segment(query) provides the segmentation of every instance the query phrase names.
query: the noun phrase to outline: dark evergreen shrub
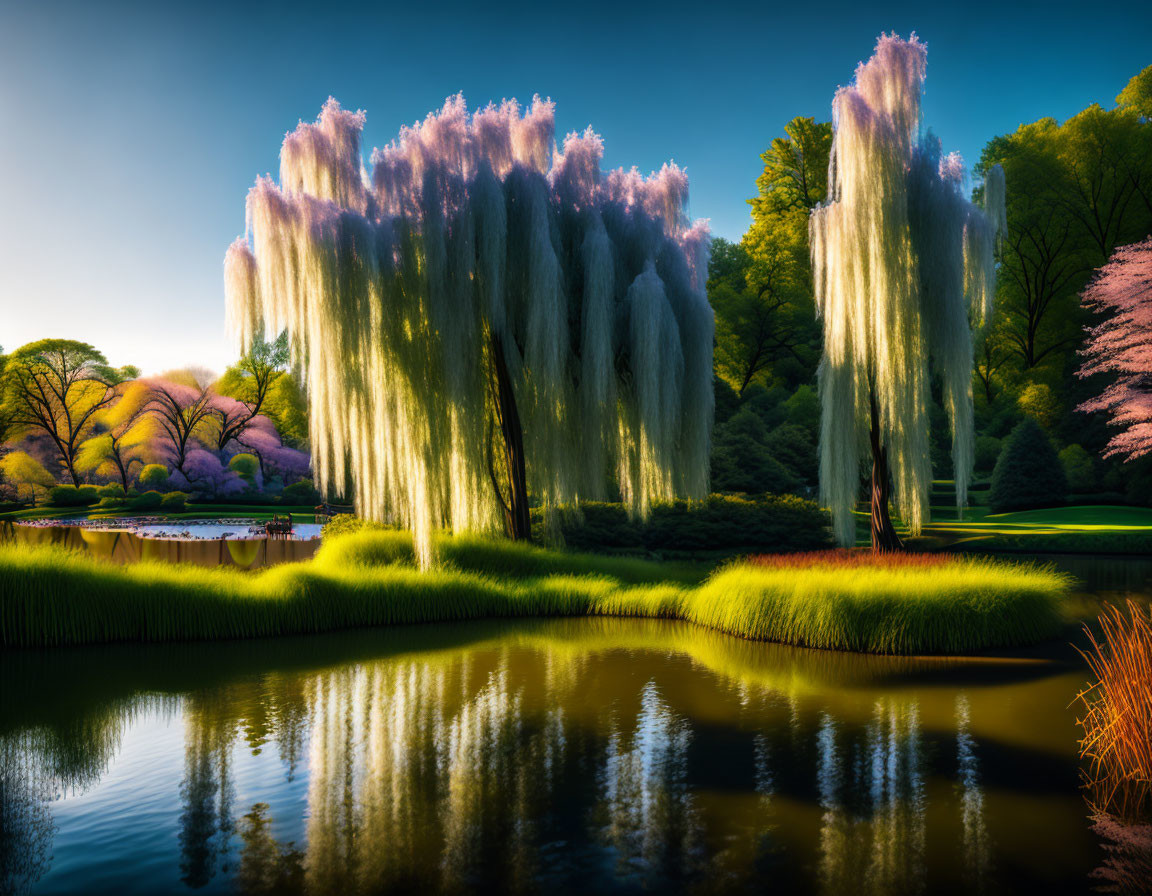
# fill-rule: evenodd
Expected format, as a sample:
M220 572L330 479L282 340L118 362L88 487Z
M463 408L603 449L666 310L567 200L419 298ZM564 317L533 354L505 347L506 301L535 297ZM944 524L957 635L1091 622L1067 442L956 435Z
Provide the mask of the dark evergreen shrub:
M1067 495L1067 484L1063 466L1046 433L1034 420L1027 418L1017 425L1005 442L994 469L988 503L993 513L1063 505Z

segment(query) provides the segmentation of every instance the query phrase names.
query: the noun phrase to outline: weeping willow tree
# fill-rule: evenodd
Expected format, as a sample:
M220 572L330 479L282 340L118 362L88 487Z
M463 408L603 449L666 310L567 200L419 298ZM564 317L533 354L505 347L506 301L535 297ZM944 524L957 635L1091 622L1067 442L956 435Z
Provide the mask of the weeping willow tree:
M883 35L871 59L857 68L854 83L837 91L833 104L834 125L829 200L814 210L810 219L811 251L818 311L823 319L824 352L818 376L822 403L820 475L822 500L832 511L835 534L842 544L855 544L855 513L862 460L871 457L871 533L874 550L897 550L901 543L889 516L889 496L913 535L927 518L932 474L929 449L930 376L937 374L952 433L952 454L958 506L964 506L973 461L972 330L989 316L995 288L995 246L1005 220L1003 171L997 167L986 173L982 208L963 197L964 164L956 153L943 157L938 139L921 132L921 99L926 66L926 46L913 35L910 40Z
M590 129L554 145L554 104L536 99L527 110L511 100L470 114L459 95L372 155L371 175L363 168L359 141L365 118L328 100L315 124L301 123L282 143L279 184L261 177L247 197L247 234L232 245L224 262L229 322L242 347L285 328L309 396L311 445L318 484L327 494L351 486L359 513L412 528L422 563L430 563L432 530L504 530L515 539L530 538L529 494L549 508L580 499L604 499L613 481L634 513L644 516L653 501L706 495L712 411L712 314L704 292L708 245L706 226L687 217L687 177L673 164L645 179L634 169L601 174L602 140Z

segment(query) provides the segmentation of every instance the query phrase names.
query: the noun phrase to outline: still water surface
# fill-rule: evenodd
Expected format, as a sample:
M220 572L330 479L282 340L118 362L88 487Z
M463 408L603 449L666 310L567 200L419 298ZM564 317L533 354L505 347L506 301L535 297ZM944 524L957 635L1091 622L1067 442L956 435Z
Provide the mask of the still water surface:
M331 893L501 891L608 892L1088 892L1099 885L1117 846L1093 825L1079 787L1073 698L1087 677L1072 651L1046 649L1029 655L977 660L879 658L751 643L680 624L638 620L553 620L414 627L270 642L10 652L0 658L0 891L112 893ZM1152 566L1110 563L1074 570L1107 597L1146 593Z

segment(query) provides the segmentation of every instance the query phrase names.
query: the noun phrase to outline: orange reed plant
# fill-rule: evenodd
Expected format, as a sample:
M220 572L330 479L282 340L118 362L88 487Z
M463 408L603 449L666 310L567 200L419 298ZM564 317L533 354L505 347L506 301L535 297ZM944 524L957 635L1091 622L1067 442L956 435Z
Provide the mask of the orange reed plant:
M1089 789L1089 801L1095 811L1109 814L1124 822L1136 822L1152 818L1152 613L1129 600L1127 614L1113 604L1099 616L1102 633L1101 640L1085 625L1091 648L1081 652L1098 681L1077 695L1087 712L1079 722L1085 732L1080 744L1081 757L1088 761L1086 779Z

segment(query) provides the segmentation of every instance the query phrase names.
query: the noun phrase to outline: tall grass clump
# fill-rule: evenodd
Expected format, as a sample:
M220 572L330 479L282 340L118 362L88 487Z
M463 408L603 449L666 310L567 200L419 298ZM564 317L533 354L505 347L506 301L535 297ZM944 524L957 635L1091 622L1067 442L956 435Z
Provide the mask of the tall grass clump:
M252 571L158 563L117 566L78 553L45 546L0 545L0 646L23 647L105 642L223 639L311 633L345 628L522 616L627 616L682 620L746 638L825 648L890 654L957 653L1040 640L1054 633L1060 625L1059 600L1068 587L1065 578L1044 568L964 559L886 569L862 565L846 568L816 557L806 566L745 562L723 567L698 585L699 568L673 567L641 560L559 552L476 537L444 538L438 549L444 565L428 571L418 570L410 534L378 531L345 536L324 546L314 560Z
M1152 612L1129 600L1127 614L1117 606L1110 606L1100 616L1101 640L1085 625L1090 645L1088 651L1081 651L1097 681L1077 695L1087 712L1079 722L1084 732L1080 745L1081 756L1089 762L1086 774L1090 800L1096 813L1111 815L1125 822L1152 821Z
M987 647L1036 643L1056 634L1064 624L1060 604L1070 585L1068 578L1050 568L952 556L907 554L873 555L866 552L831 551L806 555L760 558L721 569L700 589L693 606L692 621L755 639L873 653L967 653Z

